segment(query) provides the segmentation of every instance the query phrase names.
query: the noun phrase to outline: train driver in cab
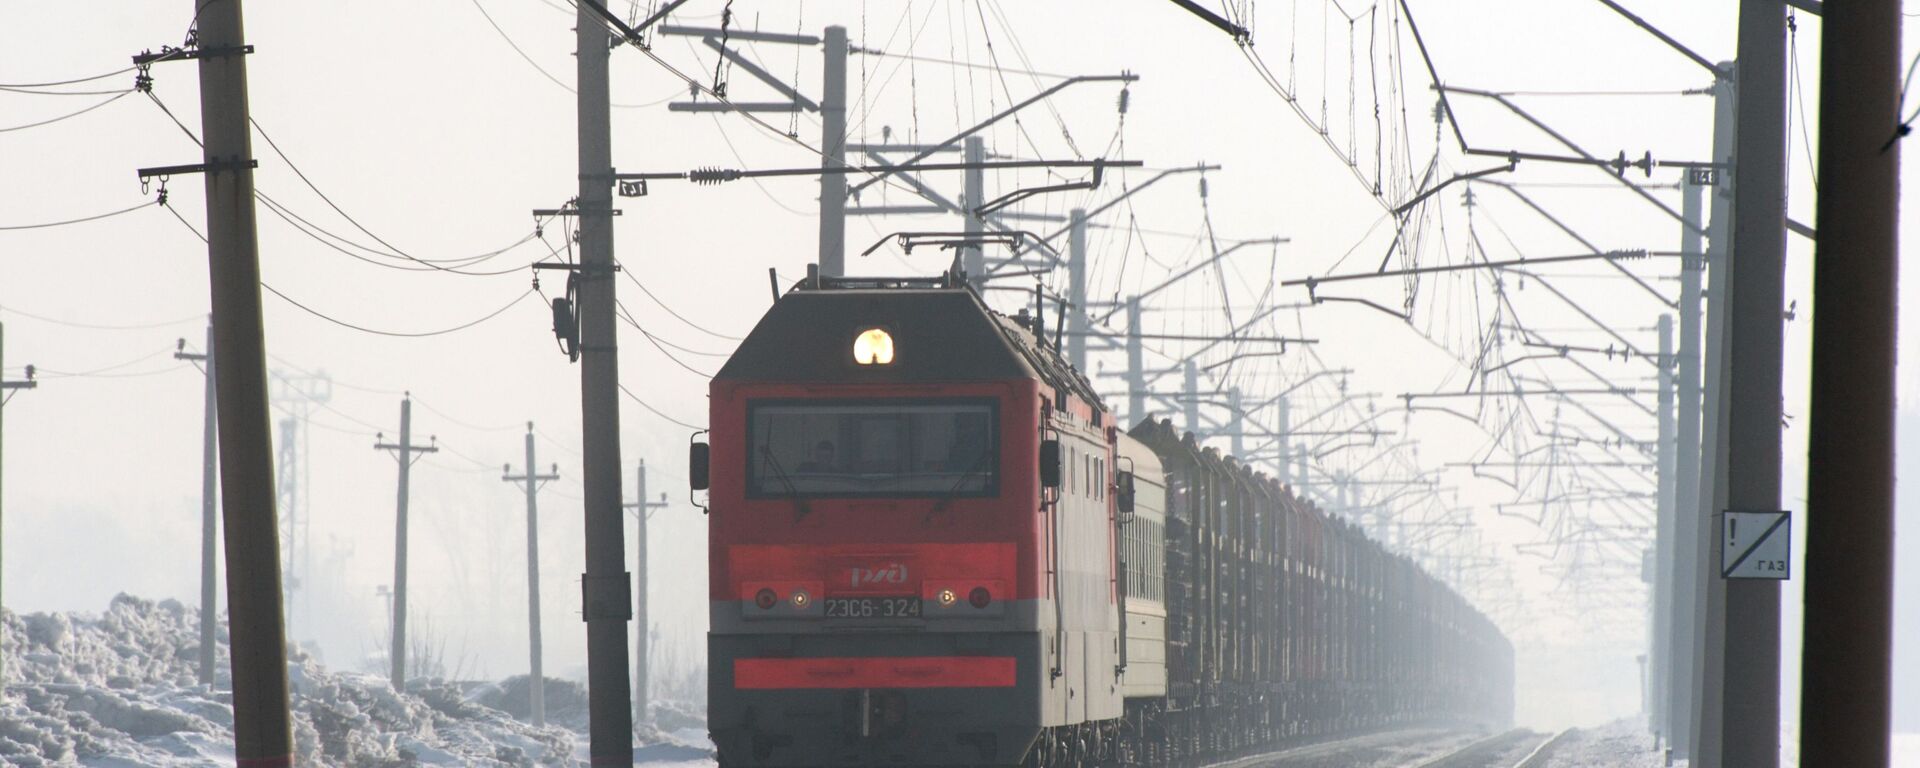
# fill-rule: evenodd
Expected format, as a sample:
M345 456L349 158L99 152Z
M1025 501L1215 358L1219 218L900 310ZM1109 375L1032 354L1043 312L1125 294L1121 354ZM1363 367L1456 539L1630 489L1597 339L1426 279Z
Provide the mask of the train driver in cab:
M837 453L835 445L832 440L820 440L813 448L809 458L798 466L796 471L801 473L820 474L834 473L840 471L837 465Z

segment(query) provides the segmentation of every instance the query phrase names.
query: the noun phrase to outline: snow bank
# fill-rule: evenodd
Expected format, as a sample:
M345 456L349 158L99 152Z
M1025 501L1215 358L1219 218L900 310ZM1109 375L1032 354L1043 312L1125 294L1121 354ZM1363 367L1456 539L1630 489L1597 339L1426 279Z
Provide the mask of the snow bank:
M102 616L0 613L7 663L5 696L0 698L0 763L23 766L63 765L188 767L232 765L232 713L224 626L218 639L216 684L211 691L195 682L198 647L197 611L170 600L156 603L120 594ZM300 765L379 768L420 765L505 766L572 765L579 736L563 727L536 728L484 703L488 693L513 686L484 685L470 694L453 684L422 680L403 693L378 676L329 672L297 651L289 670L295 713L294 733ZM555 681L547 700L568 700L567 683ZM526 684L518 683L523 702Z

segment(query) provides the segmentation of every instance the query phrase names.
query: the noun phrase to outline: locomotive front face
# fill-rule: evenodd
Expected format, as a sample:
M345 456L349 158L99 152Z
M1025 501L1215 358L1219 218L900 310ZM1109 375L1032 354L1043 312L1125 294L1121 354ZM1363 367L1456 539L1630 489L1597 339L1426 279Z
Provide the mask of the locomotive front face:
M1049 677L1056 612L1040 545L1044 527L1037 474L1043 417L1054 390L1037 380L1004 330L968 292L951 290L795 291L780 300L714 380L711 391L709 726L723 766L1016 764L1044 725L1060 719L1048 703L1065 695Z

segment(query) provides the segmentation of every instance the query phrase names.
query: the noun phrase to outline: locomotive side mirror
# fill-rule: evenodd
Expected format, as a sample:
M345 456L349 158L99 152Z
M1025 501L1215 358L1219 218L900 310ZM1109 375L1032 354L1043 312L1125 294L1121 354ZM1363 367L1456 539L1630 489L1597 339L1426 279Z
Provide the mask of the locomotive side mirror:
M1123 470L1116 473L1115 490L1116 507L1118 512L1124 515L1131 515L1134 511L1135 500L1134 477L1132 472Z
M692 491L708 490L709 486L710 446L704 442L694 442L689 445L689 477Z
M1039 450L1039 474L1042 488L1059 488L1061 484L1062 470L1061 446L1058 440L1048 439L1041 442Z

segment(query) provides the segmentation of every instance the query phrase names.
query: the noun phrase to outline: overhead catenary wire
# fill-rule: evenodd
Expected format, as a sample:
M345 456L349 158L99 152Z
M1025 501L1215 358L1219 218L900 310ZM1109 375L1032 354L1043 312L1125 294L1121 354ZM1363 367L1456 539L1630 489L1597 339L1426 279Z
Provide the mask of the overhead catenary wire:
M469 256L444 259L423 259L404 253L367 230L337 205L308 178L282 151L258 123L250 118L253 130L259 133L276 155L324 202L363 233L390 249L386 251L364 245L330 231L304 217L256 188L255 198L267 207L269 211L303 234L340 253L375 266L404 271L432 271L482 277L510 274L525 268L527 263L501 270L477 271L465 269L507 253L537 238L546 219L536 219L534 232L502 247ZM203 145L198 135L185 125L150 88L144 93L195 145ZM418 264L414 266L385 263L373 257ZM537 263L553 256L557 249L550 249L547 254L528 263ZM443 264L458 264L454 268Z
M16 231L56 227L89 222L100 220L121 215L159 204L157 200L150 200L129 207L108 212L79 218L33 224L15 225L0 225L0 231Z
M137 67L130 66L109 72L78 78L55 81L28 83L0 83L0 88L41 88L75 84L108 78L134 71Z
M676 311L656 295L634 276L630 270L622 269L619 271L624 275L651 300L665 311L688 326L707 335L723 340L734 341L740 341L742 337L724 334L709 329L687 318Z
M316 310L290 297L267 283L262 282L261 287L290 304L314 316L340 326L366 333L390 337L417 338L445 335L470 328L492 319L524 301L527 297L534 294L533 290L529 289L498 308L478 318L450 327L436 330L415 332L383 330L357 324L342 320Z
M681 368L704 379L711 379L713 374L696 368L681 360L666 348L661 341L639 324L616 299L616 307L619 318L638 331L664 356Z
M531 287L500 307L478 318L447 328L421 332L383 330L349 322L319 311L287 295L263 280L260 286L280 299L309 314L331 323L354 330L375 335L405 338L419 338L445 335L473 327L502 314L536 292ZM164 207L171 213L197 237L205 242L207 238L170 207Z
M8 86L0 86L0 92L13 93L23 95L52 96L106 96L127 93L130 89L119 88L100 90L50 90L37 88Z
M79 110L56 117L25 124L4 127L0 127L0 133L4 133L29 129L53 124L85 114L101 108L118 100L133 92L131 88L116 93L108 98Z
M478 0L469 0L486 20L489 25L518 56L546 79L570 93L577 93L577 89L558 78L537 62L506 32ZM659 99L638 103L609 102L611 107L618 108L631 109L657 106L680 96L681 91L677 89Z
M392 251L381 255L405 259L436 270L464 274L482 274L462 272L458 269L439 265L457 263L464 268L499 256L535 238L532 234L503 247L472 256L437 259L417 257L393 245L369 230L356 219L347 213L317 186L279 147L273 139L255 119L248 117L253 128L267 143L269 147L308 188L335 212L361 232ZM489 274L504 274L504 271ZM363 250L373 251L362 246Z
M69 371L52 368L42 365L36 366L36 374L49 378L75 378L98 377L108 378L117 377L153 375L183 368L178 364L172 364L161 370L139 372L131 374L113 374L113 372L172 353L171 347L144 354L118 363L83 370Z
M628 389L626 384L622 383L618 385L621 392L652 414L660 418L676 425L695 430L703 430L703 427L697 426L665 414Z
M205 313L199 313L170 320L122 324L107 324L73 321L25 311L11 306L0 304L0 313L11 314L47 323L80 329L110 331L145 330L178 325L194 321L204 322L207 317Z

